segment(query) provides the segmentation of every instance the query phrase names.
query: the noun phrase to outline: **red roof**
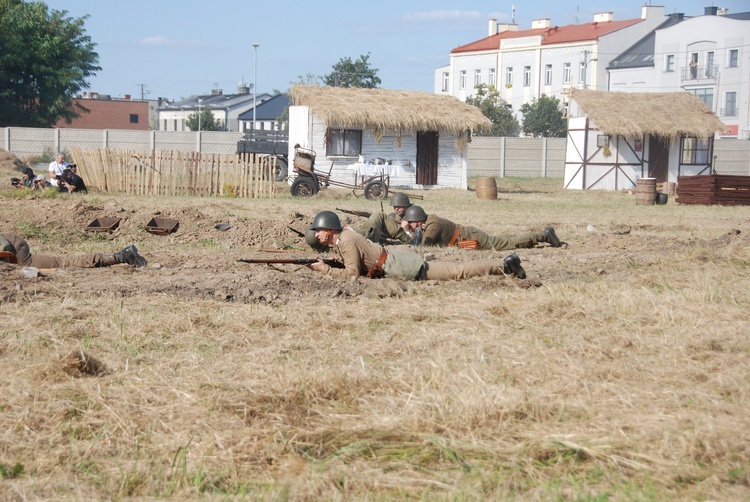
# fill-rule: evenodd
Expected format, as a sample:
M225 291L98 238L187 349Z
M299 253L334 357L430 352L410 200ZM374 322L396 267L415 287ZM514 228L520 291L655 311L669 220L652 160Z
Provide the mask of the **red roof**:
M501 40L507 39L542 35L542 45L546 45L596 40L602 36L633 25L643 20L639 18L627 20L603 22L599 23L595 22L584 24L576 24L559 27L555 26L548 28L517 31L505 31L453 49L451 53L473 52L499 49Z

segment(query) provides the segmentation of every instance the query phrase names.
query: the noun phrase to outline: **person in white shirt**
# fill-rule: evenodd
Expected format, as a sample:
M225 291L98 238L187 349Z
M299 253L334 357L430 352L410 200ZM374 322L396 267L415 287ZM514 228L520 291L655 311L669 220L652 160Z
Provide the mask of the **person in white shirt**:
M49 171L50 177L49 184L53 186L58 186L58 177L62 177L64 169L68 168L68 164L65 160L65 153L61 152L56 155L56 160L50 163L49 167Z

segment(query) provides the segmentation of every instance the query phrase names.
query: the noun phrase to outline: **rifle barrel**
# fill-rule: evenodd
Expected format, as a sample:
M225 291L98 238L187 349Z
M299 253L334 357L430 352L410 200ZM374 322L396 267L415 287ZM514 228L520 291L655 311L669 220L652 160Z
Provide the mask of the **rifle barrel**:
M285 264L308 265L317 262L320 258L282 258L260 259L247 259L241 258L236 261L240 262L254 264ZM321 260L328 265L335 268L344 268L343 262L332 258L322 258Z

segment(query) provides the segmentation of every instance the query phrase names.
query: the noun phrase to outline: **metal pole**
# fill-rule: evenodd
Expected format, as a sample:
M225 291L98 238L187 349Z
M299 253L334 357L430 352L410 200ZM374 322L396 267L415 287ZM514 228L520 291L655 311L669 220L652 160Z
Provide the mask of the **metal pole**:
M201 108L202 100L200 97L198 100L198 108L199 122L198 127L199 125L198 131L200 134L201 130Z
M253 43L254 53L254 73L253 96L253 116L252 127L253 133L256 128L256 111L257 101L256 103L257 95L257 49L260 44L258 43Z

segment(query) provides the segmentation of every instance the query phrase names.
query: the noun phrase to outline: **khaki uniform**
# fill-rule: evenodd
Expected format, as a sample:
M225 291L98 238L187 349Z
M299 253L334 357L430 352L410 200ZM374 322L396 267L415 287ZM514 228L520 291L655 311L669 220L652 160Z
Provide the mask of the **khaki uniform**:
M393 219L388 217L383 211L373 213L356 231L367 239L377 243L383 242L387 239L395 240L407 244L411 242L412 238L403 229L398 222Z
M497 275L503 275L503 259L491 260L480 260L456 263L452 262L427 262L418 254L407 249L399 248L387 249L366 239L354 230L344 229L339 235L335 248L341 257L346 268L341 269L328 266L324 272L328 275L339 278L348 278L367 275L370 270L382 259L383 253L387 253L385 260L382 264L382 269L386 277L390 277L411 280L452 280L463 279L476 276Z
M74 256L34 255L31 254L28 243L18 235L10 233L0 233L3 238L9 242L12 248L10 251L14 253L18 264L24 266L31 266L42 269L57 268L91 268L105 265L107 261L112 261L111 256L98 253L83 254Z
M454 239L457 225L451 221L435 215L429 215L423 225L423 237L422 241L423 245L442 246L457 245L457 241L466 241L473 240L478 241L480 249L491 250L509 250L521 248L530 248L535 246L540 242L546 242L543 232L527 233L509 236L507 235L491 236L473 226L458 226L458 237Z

